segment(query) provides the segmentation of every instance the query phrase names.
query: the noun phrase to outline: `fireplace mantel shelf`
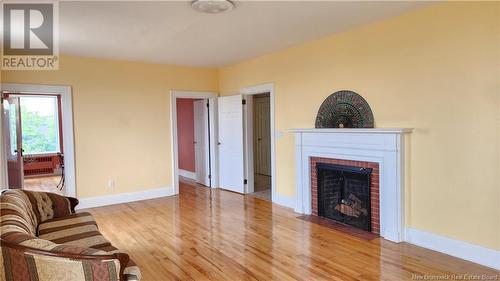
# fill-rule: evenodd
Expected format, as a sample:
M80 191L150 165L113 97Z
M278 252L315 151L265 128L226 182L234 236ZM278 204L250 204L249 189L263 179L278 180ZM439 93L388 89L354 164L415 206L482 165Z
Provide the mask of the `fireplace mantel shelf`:
M287 131L294 133L362 133L367 134L365 133L382 134L400 134L411 133L413 130L413 128L299 128L295 129L291 129Z

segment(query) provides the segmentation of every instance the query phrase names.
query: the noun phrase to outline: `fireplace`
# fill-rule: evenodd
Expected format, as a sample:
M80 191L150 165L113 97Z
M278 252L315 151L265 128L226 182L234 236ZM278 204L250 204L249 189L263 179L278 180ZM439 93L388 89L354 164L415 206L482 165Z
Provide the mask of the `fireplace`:
M295 211L304 215L318 216L320 220L327 222L327 219L321 219L318 214L318 185L317 164L330 164L350 166L372 169L370 176L370 215L371 232L377 234L390 241L401 243L404 239L404 222L405 214L404 197L404 185L407 180L404 173L406 160L405 154L408 135L413 129L399 128L384 128L362 129L350 128L348 129L294 129L296 145L296 184Z
M301 214L316 216L319 221L330 222L319 215L367 230L393 242L400 242L404 240L404 222L405 216L404 195L406 178L405 173L407 135L414 130L410 128L374 128L373 114L367 102L357 94L348 90L337 92L329 96L322 104L316 117L315 128L291 129L295 136L296 174L296 190L293 204L295 211ZM316 164L326 164L352 166L344 170L333 172L333 185L322 186L321 198L318 197L318 177L328 180L332 173L327 167L326 172L318 171ZM352 179L347 180L347 189L345 176L355 166L363 175L356 175L357 182L364 182L362 191L357 193L350 191ZM347 210L357 203L355 211ZM325 188L331 193L325 196ZM369 199L365 199L368 191Z
M379 173L379 164L375 162L359 161L321 157L310 157L309 165L311 173L310 177L311 199L311 214L317 216L333 220L365 230L376 234L380 234L380 197L379 192L380 186Z
M326 218L335 220L367 231L371 231L371 217L370 194L370 177L372 172L372 168L367 168L351 166L320 163L316 165L317 175L318 215Z

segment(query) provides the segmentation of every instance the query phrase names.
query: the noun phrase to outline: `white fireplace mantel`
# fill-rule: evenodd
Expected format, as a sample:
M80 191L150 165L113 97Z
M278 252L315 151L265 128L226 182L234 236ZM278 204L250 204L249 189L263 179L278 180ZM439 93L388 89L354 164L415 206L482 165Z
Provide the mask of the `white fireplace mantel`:
M295 134L296 148L296 202L295 211L302 214L311 214L311 180L310 157L320 157L358 161L374 162L379 164L380 202L380 236L394 242L404 242L404 189L405 177L404 172L405 154L405 140L404 135L414 130L409 128L365 128L360 129L348 128L341 129L294 129L289 131Z

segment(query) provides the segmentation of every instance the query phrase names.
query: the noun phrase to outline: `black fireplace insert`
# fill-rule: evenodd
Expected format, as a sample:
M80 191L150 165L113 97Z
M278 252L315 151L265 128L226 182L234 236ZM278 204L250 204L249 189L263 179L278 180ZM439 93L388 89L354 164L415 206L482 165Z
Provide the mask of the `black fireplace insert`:
M372 169L333 164L318 163L316 166L317 172L318 200L318 215L326 218L335 220L371 232L370 182Z

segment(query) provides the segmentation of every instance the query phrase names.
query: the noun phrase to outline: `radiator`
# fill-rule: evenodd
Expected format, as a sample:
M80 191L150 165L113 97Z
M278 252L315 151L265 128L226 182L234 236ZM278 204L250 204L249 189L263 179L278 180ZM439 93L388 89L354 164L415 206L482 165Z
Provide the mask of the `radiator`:
M59 158L57 155L53 155L34 156L30 155L24 157L24 175L26 176L49 175L54 174L56 169L59 167Z

